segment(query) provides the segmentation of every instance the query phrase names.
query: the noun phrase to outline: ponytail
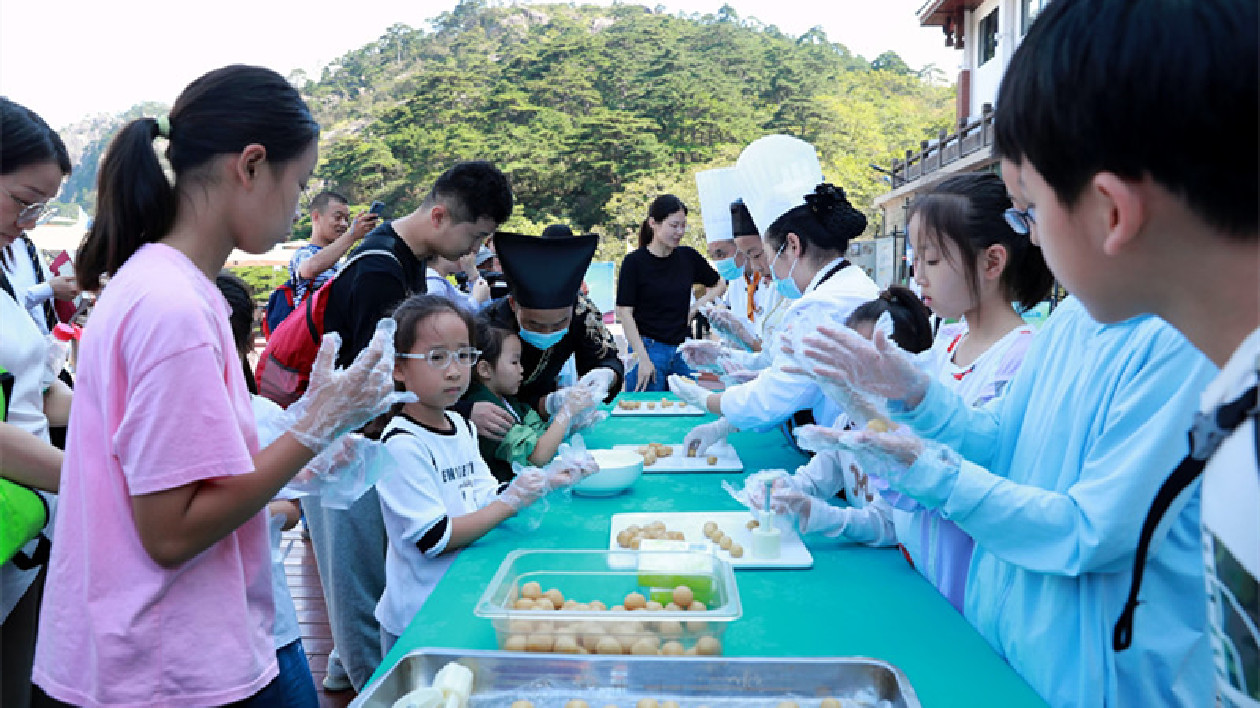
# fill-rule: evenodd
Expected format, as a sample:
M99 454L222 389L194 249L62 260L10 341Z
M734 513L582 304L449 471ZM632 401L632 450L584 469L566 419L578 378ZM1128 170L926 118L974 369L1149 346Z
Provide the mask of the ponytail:
M847 251L850 241L860 236L867 228L867 217L850 204L843 189L827 182L816 186L814 192L804 196L805 204L795 207L776 219L765 232L766 244L777 251L788 233L795 233L802 242L802 256L812 247L829 254L843 255Z
M910 353L918 353L929 349L934 341L930 318L931 312L914 292L905 287L894 285L880 293L879 297L856 308L846 320L846 325L852 327L865 322L874 323L883 313L888 313L893 321L893 341L904 350Z
M102 161L98 179L97 212L89 232L80 249L76 263L76 275L81 287L90 291L100 289L101 275L114 272L144 244L158 241L168 232L174 221L177 199L175 190L166 177L153 145L159 133L158 121L152 118L140 118L126 125L113 140Z

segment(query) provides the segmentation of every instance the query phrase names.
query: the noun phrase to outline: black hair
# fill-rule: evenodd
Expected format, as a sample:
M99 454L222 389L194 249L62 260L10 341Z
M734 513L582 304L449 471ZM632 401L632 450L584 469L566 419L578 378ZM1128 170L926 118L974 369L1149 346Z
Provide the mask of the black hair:
M488 362L491 367L495 367L504 349L504 344L509 337L518 336L517 331L504 327L485 314L479 314L475 319L476 340L477 346L481 351L480 361Z
M1093 176L1104 170L1132 180L1147 176L1184 200L1199 219L1231 235L1254 239L1257 233L1258 154L1257 3L1252 0L1081 0L1049 3L1014 54L1000 86L995 123L995 153L1019 164L1026 159L1052 188L1058 200L1071 208Z
M471 315L447 297L433 294L418 294L408 298L396 307L392 315L397 324L395 335L395 351L400 352L410 352L416 341L416 331L418 325L433 316L447 312L457 315L464 323L468 329L470 345L477 346L476 328Z
M904 350L910 353L919 353L930 348L934 342L929 309L914 292L902 286L894 285L880 293L879 297L855 308L846 320L846 325L852 327L860 323L868 322L875 323L883 313L887 312L893 320L893 341Z
M828 183L816 185L814 192L805 196L806 203L790 210L776 219L764 232L763 237L772 250L777 252L781 247L788 233L795 233L801 241L802 257L813 247L828 253L844 254L847 250L849 242L862 234L868 224L866 216L850 204L843 189Z
M251 394L257 394L257 387L253 373L248 361L247 354L253 347L254 320L255 310L252 288L242 279L230 271L224 269L216 276L215 283L227 302L230 310L229 321L237 351L242 363L247 386Z
M334 191L329 190L325 190L318 193L310 202L310 211L317 211L323 214L328 206L333 202L345 205L349 204L348 199L343 195Z
M639 247L643 248L649 245L653 237L653 232L649 224L649 219L660 223L671 215L680 211L685 215L689 213L688 209L681 199L671 194L666 194L656 197L650 204L647 218L642 222L639 232Z
M505 223L513 210L513 194L507 177L491 163L486 161L470 161L457 163L439 176L422 204L422 208L430 207L441 201L445 206L454 223L474 222L484 217L491 219L496 225Z
M553 224L546 227L539 236L544 239L558 239L569 238L574 236L573 232L569 226L562 224Z
M956 246L961 260L960 267L966 275L973 295L979 294L978 255L992 245L1002 245L1007 251L1007 264L999 282L1008 299L1017 302L1025 309L1032 308L1048 296L1054 280L1039 247L1032 243L1029 236L1017 234L1005 220L1004 212L1013 206L1004 183L997 175L990 173L968 173L947 178L931 188L912 203L908 212L908 220L918 215L926 237L938 246L947 258L949 253L942 243L947 240Z
M253 143L265 147L267 162L274 168L302 154L318 139L319 127L297 91L279 74L267 68L233 65L211 71L190 83L177 99L166 122L169 127L169 142L165 153L175 177L174 185L167 179L153 144L163 126L155 118L141 118L128 123L114 138L100 165L97 214L75 262L79 284L86 290L98 289L101 275L114 272L144 244L155 242L166 236L174 221L181 186L200 177L196 172L218 155L236 153Z
M46 162L55 163L63 176L71 174L72 165L68 152L61 138L39 115L23 106L4 97L0 97L0 175L11 174L29 165Z

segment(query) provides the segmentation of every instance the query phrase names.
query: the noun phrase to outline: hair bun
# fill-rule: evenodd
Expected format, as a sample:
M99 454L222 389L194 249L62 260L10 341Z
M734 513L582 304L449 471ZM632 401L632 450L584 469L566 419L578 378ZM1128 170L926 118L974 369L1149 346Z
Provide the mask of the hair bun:
M814 214L821 216L849 206L847 198L843 189L829 183L821 183L815 187L814 193L805 195L805 202Z

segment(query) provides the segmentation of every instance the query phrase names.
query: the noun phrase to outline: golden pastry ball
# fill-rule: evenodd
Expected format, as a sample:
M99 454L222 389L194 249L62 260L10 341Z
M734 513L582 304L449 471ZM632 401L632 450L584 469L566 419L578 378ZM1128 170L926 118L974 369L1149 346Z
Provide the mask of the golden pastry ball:
M743 557L744 553L744 549L739 543L733 543L728 551L732 558L739 558Z
M660 708L680 708L678 702L671 700L667 700L660 703Z
M693 600L688 607L688 611L695 612L703 612L708 610L708 607L702 602L697 600Z
M719 543L720 548L724 550L729 550L732 546L734 542L732 538L724 535L720 540Z
M684 654L684 646L679 642L674 639L663 644L661 648L661 655L669 655L680 656Z
M626 595L624 601L624 607L628 610L635 610L644 608L646 605L646 598L641 594L637 592L633 592Z
M710 455L706 458L708 466L715 466L718 461L718 457Z
M745 525L746 529L751 530L758 528L760 524L757 519L750 519Z
M551 611L557 608L550 597L545 596L535 600L533 609Z
M890 426L889 422L883 419L876 418L869 421L866 425L866 430L877 433L885 433L890 430Z
M598 600L593 600L595 601L589 602L590 610L595 611L604 611L608 609L606 605L602 602Z
M633 655L655 655L658 653L657 648L657 643L647 638L638 638L632 644L629 653Z
M519 610L530 610L535 609L535 601L527 598L520 598L513 605L514 609Z
M709 636L703 636L697 642L695 647L697 654L712 656L720 655L722 650L720 642L715 637Z
M515 634L509 636L504 642L503 649L507 651L512 651L521 652L526 651L527 645L527 637L523 635Z
M546 591L545 596L551 600L553 607L557 608L563 606L565 598L564 597L560 590L553 588Z
M717 531L717 524L713 521L706 521L703 526L703 532L706 537L711 537L713 533Z
M526 639L526 650L532 652L550 652L554 645L554 638L551 634L539 633L529 635Z
M655 699L651 698L645 698L639 700L636 704L636 708L659 708L659 704Z
M580 653L580 647L576 638L572 635L565 634L556 637L553 647L554 653L572 654L576 654Z
M622 643L617 639L610 636L604 636L599 639L596 647L595 652L599 654L622 654Z
M589 704L585 700L579 699L573 699L568 701L564 704L564 708L589 708Z
M534 704L527 700L519 700L512 702L510 708L534 708Z
M820 703L820 708L842 708L842 705L839 700L831 697L823 699Z
M673 590L672 597L674 603L681 607L690 607L694 598L694 594L691 588L685 585L680 585Z
M540 583L533 581L531 581L524 584L521 589L521 596L530 599L536 599L542 596L542 593Z
M665 608L658 602L653 600L649 600L645 605L644 610L649 611L660 611Z

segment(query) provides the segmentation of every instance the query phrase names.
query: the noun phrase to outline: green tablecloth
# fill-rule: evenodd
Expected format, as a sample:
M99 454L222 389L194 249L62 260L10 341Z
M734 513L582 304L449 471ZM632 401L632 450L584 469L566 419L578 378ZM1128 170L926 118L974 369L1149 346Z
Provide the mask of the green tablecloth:
M738 570L736 576L744 614L727 629L723 642L727 656L866 656L888 661L904 671L924 706L1042 706L1046 705L945 600L911 568L897 549L873 549L831 539L806 538L815 561L810 570ZM520 519L510 520L461 553L378 670L375 679L412 649L425 646L479 649L496 649L496 636L490 621L474 617L473 607L507 553L516 548L607 548L612 513L642 511L729 511L741 509L719 485L723 478L740 487L744 474L656 474L645 474L630 491L611 498L552 497L539 529L529 532ZM693 426L714 418L709 416L612 417L583 436L593 450L623 443L678 443ZM778 431L767 433L740 433L730 436L748 471L777 467L793 470L805 460ZM660 399L659 394L625 394L630 399Z

